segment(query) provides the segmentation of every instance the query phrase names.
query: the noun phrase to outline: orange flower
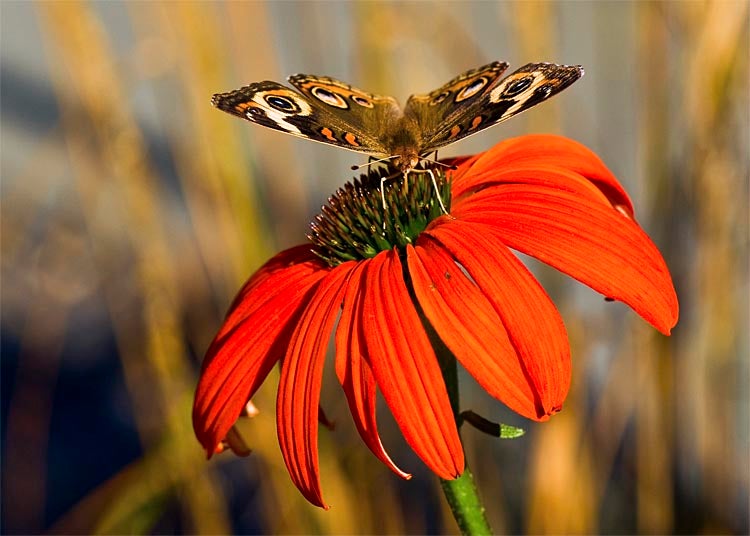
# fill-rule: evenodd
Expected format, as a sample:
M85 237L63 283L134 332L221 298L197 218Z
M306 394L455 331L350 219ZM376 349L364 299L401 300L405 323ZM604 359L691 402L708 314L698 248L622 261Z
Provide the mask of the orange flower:
M441 197L451 207L449 216L440 213L428 173L411 172L407 185L388 188L388 209L382 210L379 192L352 184L341 190L313 225L312 243L281 252L255 273L241 290L206 355L194 405L194 431L209 455L222 449L224 440L239 449L233 425L274 364L282 362L277 404L277 427L282 454L294 483L311 503L324 507L319 477L317 441L321 379L328 340L335 326L335 368L360 435L372 452L398 475L408 478L389 458L378 436L375 412L376 389L380 390L408 444L432 471L445 480L459 476L465 467L462 447L438 361L420 317L420 311L449 350L487 392L526 418L542 422L561 409L570 385L571 365L567 336L559 313L541 286L509 248L528 254L583 282L606 297L625 303L665 335L677 322L678 303L668 270L656 247L633 219L632 203L621 186L596 155L576 142L558 136L538 135L510 139L477 156L463 160L441 185Z

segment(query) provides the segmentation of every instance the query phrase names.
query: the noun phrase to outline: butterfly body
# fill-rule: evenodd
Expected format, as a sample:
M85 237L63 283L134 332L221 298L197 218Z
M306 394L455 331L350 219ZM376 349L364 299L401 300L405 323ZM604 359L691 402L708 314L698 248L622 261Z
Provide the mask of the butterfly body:
M428 94L411 95L403 109L393 97L371 94L332 78L308 75L295 75L288 78L297 91L272 81L257 82L234 91L214 95L211 102L220 109L258 124L296 136L391 160L394 166L405 173L414 168L422 158L439 148L479 132L543 101L567 87L583 75L581 66L569 66L546 63L527 64L506 77L501 78L508 65L503 62L495 62L466 72Z
M375 156L386 157L394 155L393 164L402 171L406 171L416 166L419 161L420 156L424 156L420 152L420 126L413 119L405 115L403 115L393 122L390 127L385 132L382 141L383 146L389 149L385 152Z

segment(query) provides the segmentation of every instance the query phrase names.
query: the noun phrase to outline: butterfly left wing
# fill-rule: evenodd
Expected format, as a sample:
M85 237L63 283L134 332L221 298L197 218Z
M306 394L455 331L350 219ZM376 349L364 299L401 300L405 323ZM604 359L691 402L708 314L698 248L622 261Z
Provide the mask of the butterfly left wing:
M379 138L372 135L371 127L365 119L351 111L360 108L365 108L372 103L367 97L377 98L362 92L356 99L351 95L344 96L339 92L320 90L312 98L273 81L255 82L239 89L225 93L215 94L211 103L219 109L257 124L295 136L368 154L387 154L389 149L381 144Z
M317 108L324 109L331 118L330 125L334 137L342 139L347 138L347 131L355 134L358 142L367 147L378 148L378 151L362 151L389 156L391 148L387 142L387 136L402 114L397 100L392 97L373 94L331 77L323 76L298 74L288 77L288 81Z
M583 75L583 68L579 66L570 66L547 63L532 63L523 66L503 79L487 85L474 92L463 88L453 89L450 83L429 94L410 96L405 109L405 114L414 118L419 125L422 135L419 154L425 155L433 150L469 136L507 119L553 96L569 86ZM437 103L435 95L446 95Z

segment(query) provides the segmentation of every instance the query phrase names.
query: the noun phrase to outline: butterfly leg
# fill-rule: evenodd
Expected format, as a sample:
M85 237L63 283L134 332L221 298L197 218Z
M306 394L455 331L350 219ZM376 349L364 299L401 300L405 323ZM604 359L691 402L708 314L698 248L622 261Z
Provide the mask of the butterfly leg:
M398 171L395 174L383 176L380 180L380 190L381 194L382 206L384 210L387 208L385 197L385 193L384 189L386 181L392 180L398 177ZM404 178L406 178L406 172L404 172Z
M380 190L381 194L382 206L383 210L385 211L387 207L386 203L385 194L385 182L391 178L391 177L387 176L383 176L380 180ZM385 220L384 222L384 227L385 225Z
M439 188L434 173L429 169L412 169L411 171L415 173L425 173L429 174L435 191L436 196L443 214L448 215L449 213L445 206L441 197Z
M437 182L434 173L429 169L426 170L430 175L433 186L435 190L435 194L437 197L440 206L443 213L444 214L448 215L449 213L445 206L443 202Z

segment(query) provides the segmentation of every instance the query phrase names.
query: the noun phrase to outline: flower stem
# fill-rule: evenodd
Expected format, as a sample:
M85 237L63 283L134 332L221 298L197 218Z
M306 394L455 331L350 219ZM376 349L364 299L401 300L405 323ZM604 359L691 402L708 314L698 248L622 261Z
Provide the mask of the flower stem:
M441 480L441 486L461 533L465 535L490 535L492 531L484 514L485 510L479 498L471 471L466 467L463 474L455 480Z
M485 509L479 497L472 474L467 465L463 473L459 478L452 480L441 480L441 486L461 533L465 535L484 535L493 534L485 515ZM460 425L459 391L456 360L453 355L432 330L428 328L429 335L439 361L453 411L458 425Z

